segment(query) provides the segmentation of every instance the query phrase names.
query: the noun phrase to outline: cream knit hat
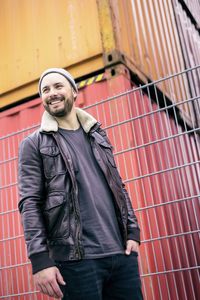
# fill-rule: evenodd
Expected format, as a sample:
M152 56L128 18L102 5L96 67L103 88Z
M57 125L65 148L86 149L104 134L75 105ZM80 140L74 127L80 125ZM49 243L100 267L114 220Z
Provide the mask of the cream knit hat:
M43 79L47 74L54 73L58 73L65 77L70 83L76 92L78 92L78 90L75 82L74 79L71 74L64 69L60 68L51 68L46 70L45 70L40 77L38 86L40 97L41 95L41 84Z

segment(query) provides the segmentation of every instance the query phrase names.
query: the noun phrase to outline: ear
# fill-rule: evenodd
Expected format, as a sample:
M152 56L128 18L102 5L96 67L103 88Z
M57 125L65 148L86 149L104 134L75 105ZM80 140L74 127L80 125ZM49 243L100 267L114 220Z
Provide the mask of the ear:
M77 96L77 92L73 89L72 88L73 97L74 95L74 100L76 100Z

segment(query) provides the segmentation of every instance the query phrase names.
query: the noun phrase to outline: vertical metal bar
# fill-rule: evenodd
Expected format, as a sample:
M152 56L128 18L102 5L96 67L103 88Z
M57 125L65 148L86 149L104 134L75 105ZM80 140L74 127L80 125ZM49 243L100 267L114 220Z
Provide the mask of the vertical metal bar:
M125 121L127 117L130 118L130 115L131 111L129 110L128 95L125 95L124 98L125 105L122 105L122 109L124 118L123 118ZM131 146L131 140L132 138L130 130L131 132L130 120L128 123L124 125L125 127L125 134L127 143L127 147L130 148ZM127 170L129 165L129 160L130 162L132 167L131 170L133 173L133 166L131 158L132 158L132 155L128 154L130 155L126 155L127 159L126 161L125 159L125 167L126 177L124 178L128 179L129 175ZM130 186L128 183L127 187L129 195L131 195L131 191ZM125 110L124 106L125 106L128 114L128 117L127 114L125 112Z
M7 205L5 210L6 212L5 217L6 215L7 225L7 236L4 237L9 238L11 235L11 230L12 230L10 222L11 218L9 218L9 208L10 202L8 198L8 193L6 193L6 201ZM9 175L7 179L9 181L7 182L8 184L12 183L12 172L11 163L10 161L7 165L7 170L8 170L7 174ZM7 147L7 154L8 158L13 157L11 156L12 151L11 146L12 148L10 141L12 138L11 136L7 141L8 146ZM10 241L8 241L4 244L6 245L7 243L8 247L8 253L11 253ZM9 293L12 294L13 294L14 290L13 289L13 280L12 280L11 285L11 287ZM8 263L10 265L12 265L11 256L10 254L9 256L10 259ZM11 280L12 278L13 271L14 270L10 269L10 274ZM11 189L10 192L12 191L12 187L8 188Z
M13 213L14 234L14 236L15 236L20 234L19 230L20 222L19 218L19 214ZM11 196L12 202L12 209L16 209L17 207L17 202L18 197L17 188L12 188L12 198ZM13 144L13 157L17 157L18 155L15 143L15 141L18 141L19 134L16 135L18 136L13 136L13 140L12 138ZM18 239L14 241L15 248L14 246L14 260L16 263L20 263L17 258L17 252L19 241L19 239ZM14 162L14 174L15 174L14 178L14 182L17 182L17 158ZM19 293L20 291L19 280L17 274L17 269L15 270L15 274L17 290L16 292ZM14 203L14 199L16 202L16 203ZM18 142L17 145L18 147ZM15 230L16 228L16 232Z
M112 125L114 123L113 118L113 114L111 106L111 101L109 101L108 104L108 108L110 113L111 123ZM114 128L111 129L113 140L114 146L115 148L117 144L116 139L116 135L114 129Z
M0 212L3 212L3 190L0 189ZM4 263L3 258L4 253L3 248L3 247L0 243L0 249L2 249L0 257L0 266L3 266ZM0 271L0 290L2 294L3 292L3 271ZM0 166L0 187L3 186L2 177L3 171L3 167L1 163ZM2 239L2 234L3 226L2 222L3 222L1 218L0 219L0 239ZM1 149L4 149L3 148L3 142L4 141L0 140L0 145ZM2 150L1 150L0 157L3 162L3 156L2 158L3 150Z
M2 161L5 161L6 157L6 140L3 140L2 145ZM8 282L9 282L8 277L8 273L9 272L5 271L5 278L6 278L4 282L6 282L4 290L6 293L7 294L9 293ZM7 265L7 261L6 248L4 244L3 245L3 262L5 267ZM3 165L3 172L2 177L3 181L2 185L5 185L6 181L6 177L7 171L6 173L5 165ZM2 239L6 238L5 237L5 225L2 217ZM6 210L6 209L5 205L7 201L3 201L5 202L2 202L2 212Z
M177 208L179 223L181 227L181 230L184 231L183 229L181 220L182 220L181 216L181 212L180 209L179 204L176 204ZM186 248L185 238L183 236L183 244L184 246L182 250L184 251L185 256L187 260L188 265L189 265L188 254ZM184 198L183 184L180 171L179 173L178 171L178 175L180 183L180 187L182 195ZM187 299L187 293L185 289L184 279L183 274L181 274L183 285L182 283L184 293L185 295L185 299ZM174 157L177 165L178 165L178 161L177 154L174 146ZM182 142L182 136L179 137L179 138L181 146L182 152L184 148L184 144ZM189 222L187 212L185 205L185 201L183 204L183 205L185 209L187 217L187 222L189 227ZM180 265L181 267L180 257L179 252L177 252L179 260ZM176 110L175 112L174 110L175 119L177 120ZM180 128L177 122L177 128L179 132L180 130ZM169 80L169 86L171 89L171 80ZM190 279L191 281L191 276ZM180 153L179 154L180 156Z
M146 253L145 258L147 262L148 270L150 270L149 256L147 251L147 247L145 243L144 247L145 255ZM136 137L134 125L134 124L131 120L131 124L133 134L133 138L136 144L136 141L137 143ZM136 159L138 163L138 168L140 171L140 166L139 159L138 150L136 149L135 153ZM145 228L143 220L141 216L141 214L139 214L140 220L139 218L139 222L140 224L142 229L144 229ZM132 103L130 103L132 99L130 99L130 96L128 93L128 100L129 110L132 111L131 104ZM135 95L134 91L132 95L131 93L131 96L133 96L134 104L133 104L135 107L136 103ZM145 299L148 299L148 296L151 296L146 294L146 286L144 283L144 289L146 297ZM140 199L138 199L139 191L136 195L137 199L136 198L137 203L140 203ZM152 288L152 294L154 300L155 298L154 291ZM151 277L149 278L150 284L152 287L152 279ZM144 190L143 185L141 182L141 187L144 194ZM145 237L146 232L144 231L146 230L142 230L144 237ZM132 165L133 166L133 158L132 160L131 158ZM137 190L137 186L135 183L135 187ZM132 167L132 171L133 170L135 169ZM131 157L132 158L132 154Z
M153 238L152 230L151 225L151 221L148 210L147 213L147 217L149 225L149 227L150 237ZM142 130L141 121L139 118L138 121L139 132L142 142L143 140L143 134ZM156 257L155 253L154 244L152 243L153 254L155 266L157 271L158 271L158 265L157 267ZM142 186L145 203L145 206L147 206L147 201L146 197L145 188L143 182L141 182ZM159 277L157 277L158 283L159 294L161 299L162 299L162 295L160 283ZM139 115L138 102L136 98L135 105L135 107L136 111L138 117ZM138 162L140 171L140 175L142 175L142 170L140 166L141 165L140 156ZM144 150L145 163L147 170L148 173L148 166L146 156ZM155 219L156 221L156 218Z
M183 180L182 185L184 188L185 184L183 183L188 182L190 182L190 171L191 173L193 168L191 165L191 172L189 169L189 167L185 169L182 170L182 176ZM187 162L187 158L186 147L185 138L184 136L180 136L181 149L182 149L183 162ZM183 205L183 206L185 210L186 217L188 228L192 231L191 225L190 223L189 214L186 201ZM185 256L188 264L189 266L189 261L190 261L188 252L186 246L186 238L183 237L185 246ZM190 236L190 242L193 249L193 255L195 258L195 253L194 249L193 238L194 237ZM195 295L193 287L191 273L189 273L189 275L191 283L191 287L193 294L194 298L195 296ZM191 189L191 185L190 183L188 189L191 195L193 194L193 191ZM193 212L195 211L193 199L191 202L192 204ZM189 153L190 155L191 147L190 145L188 148L187 146L187 150ZM197 225L197 221L196 219L196 223ZM196 228L198 228L197 226Z
M166 270L165 260L164 259L162 247L162 243L160 242L159 241L160 246L162 261L163 264ZM167 185L165 179L165 175L163 176L164 182L165 184L161 186L165 189L165 193L167 194L167 198L169 198L168 191L166 187ZM151 100L149 89L148 90L149 102L148 104L150 108L150 109L153 113L153 107L151 103L152 99ZM157 190L160 195L160 203L162 200L162 196L160 193L160 185L157 180L157 176L156 175ZM151 131L148 125L147 120L145 123L145 127L147 128L147 132L149 140L151 139L150 136L150 131ZM168 295L169 300L170 298L170 296L168 282L166 277L163 278L165 278L165 282L167 289ZM157 232L159 232L159 226L157 221L156 214L155 210L154 209L154 214L156 222ZM155 170L156 162L154 162L154 156L152 152L152 147L150 147L151 154L153 159L154 168ZM158 146L159 160L161 162L161 166L162 164L160 149L159 144ZM141 90L141 96L143 101L142 101L144 112L145 114L144 99L144 98ZM151 190L151 195L152 199L154 199L152 190L150 182L150 177L149 180L149 186ZM155 128L156 128L156 125L154 121L154 116L153 114L151 120ZM163 223L165 230L166 234L167 232L167 228L165 222ZM165 219L164 217L163 210L161 209L163 220ZM162 126L162 122L160 122L161 130L163 129ZM170 250L169 252L170 259L172 262ZM156 138L158 138L158 136L156 133ZM147 163L147 157L146 159L146 165ZM167 242L168 247L169 249L169 245ZM147 119L145 118L144 118L145 120Z
M118 100L117 113L117 122L120 122L120 120L119 116L123 117L122 118L122 120L125 120L126 119L124 111L124 101L122 101L126 98L122 99L121 100L121 96ZM126 125L118 126L119 130L120 144L121 144L120 147L122 149L124 149L124 140L127 141L128 141L128 139L124 139L125 135L123 134L122 133L122 127L127 126L127 123ZM128 178L128 174L126 164L125 154L123 153L122 155L124 168L125 172L125 178ZM120 110L120 114L118 108L118 107L119 105L121 109ZM127 131L126 132L127 134Z
M169 175L171 178L171 183L173 187L174 198L177 198L177 196L175 192L174 180L173 179L172 174L170 171ZM168 149L166 149L166 157L168 161L168 164L170 164L170 163L168 155ZM171 206L169 207L171 216L173 216L173 211L171 207ZM173 228L174 233L176 230L174 222L172 222ZM170 124L170 119L168 123L169 125L168 129L169 131L171 127ZM180 215L179 210L177 210L179 219L180 219ZM178 247L177 241L176 243L176 247ZM176 284L176 281L173 282ZM184 228L180 229L183 230L183 229ZM167 106L166 109L167 111ZM182 227L181 223L180 224ZM162 121L161 122L162 124ZM177 164L178 166L178 163ZM173 221L173 218L172 219Z
M162 203L162 194L160 190L161 188L166 190L164 191L167 196L168 199L169 197L168 191L167 187L166 189L165 188L167 185L165 178L166 175L164 174L163 176L164 184L161 185L158 181L158 177L156 175L157 191L160 195L159 200L160 198L159 202ZM152 158L154 166L154 169L156 169L157 162L154 160L159 158L159 162L161 165L163 170L165 168L162 166L162 162L160 148L158 144L156 145L158 145L157 150L158 148L158 157L155 157L155 154L152 153ZM157 129L156 131L157 126L154 119L154 115L152 115L151 122L155 131L156 136L157 140L158 138ZM151 102L151 98L149 88L148 90L149 104L151 111L153 111L153 107ZM169 247L169 243L167 242L168 249L170 261L171 261L172 264L171 252ZM165 220L164 212L161 206L162 219ZM162 248L162 244L160 245L161 249L161 253L163 261L163 262L165 261L163 255ZM166 234L167 232L167 225L164 221L163 223L165 230ZM159 126L161 127L161 131L163 129L162 126L162 122L160 122ZM169 294L169 290L168 285L167 283L168 294ZM150 133L148 129L148 134L150 137ZM155 113L158 114L160 118L160 113ZM166 268L165 263L163 263L165 267L166 270ZM156 212L155 214L155 219L156 217ZM157 226L159 227L158 224ZM159 120L161 121L161 119ZM170 297L169 295L168 297ZM153 195L152 196L153 198ZM176 291L176 288L175 289Z
M176 205L176 210L178 214L179 224L180 227L181 225L181 231L183 231L182 225L180 221L181 221L180 213L179 211L179 207L180 206ZM176 165L178 165L178 161L176 159L176 151L174 146L174 156ZM180 173L178 170L178 178L180 182L180 186L181 186L181 182ZM173 132L170 132L171 128L171 126L169 126L169 134L172 135L173 135ZM183 283L183 287L184 285L184 281L183 274L181 274L182 281ZM180 257L178 256L179 265L181 265ZM174 115L176 118L176 112L174 108ZM172 138L172 144L173 146L175 142ZM176 242L176 247L178 247L178 244ZM187 296L186 295L186 291L185 294L185 300ZM169 125L170 123L170 118L169 120ZM178 252L178 248L177 249L177 254ZM169 116L167 113L168 117L169 119ZM175 231L175 227L173 230ZM171 213L173 213L172 210ZM171 84L171 81L170 82Z

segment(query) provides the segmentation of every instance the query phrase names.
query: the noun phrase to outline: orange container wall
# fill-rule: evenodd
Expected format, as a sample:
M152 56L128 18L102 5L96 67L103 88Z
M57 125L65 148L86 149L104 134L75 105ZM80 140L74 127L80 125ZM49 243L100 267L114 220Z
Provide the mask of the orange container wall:
M180 72L186 68L193 67L200 64L198 48L199 50L200 39L198 31L194 28L178 0L174 1L170 0L162 1L157 0L153 1L142 1L138 0L132 1L117 1L117 6L115 0L111 0L114 15L113 20L116 36L118 50L125 55L125 59L126 65L136 73L147 83L149 79L153 81ZM193 80L187 78L183 76L182 78L171 78L167 85L163 82L157 86L174 102L181 102L190 96L190 85L193 85ZM183 112L183 116L186 120L194 122L194 118L191 114L189 104L180 106ZM187 42L187 47L181 40L181 35L188 35ZM194 49L190 56L194 55L194 59L191 58L188 63L188 49L190 53L190 48ZM180 26L177 26L177 18L183 20ZM200 16L200 5L197 9ZM177 11L177 4L180 7ZM178 16L175 16L175 9ZM193 37L190 38L191 32Z
M160 1L142 1L138 0L134 1L123 1L117 0L117 6L115 0L111 1L114 14L114 19L116 30L117 45L120 52L125 54L128 60L137 68L144 73L146 77L151 78L152 81L168 75L175 73L184 69L184 64L175 18L173 14L172 0Z
M20 100L26 97L37 93L37 85L35 81L44 69L54 66L68 68L76 78L100 69L103 67L102 50L102 44L101 40L97 6L96 1L90 0L78 1L80 0L47 0L41 1L37 0L33 1L21 0L2 0L0 12L0 38L1 42L0 53L0 95L4 94L1 106L16 100ZM6 93L12 92L12 97Z
M0 47L0 95L0 108L20 100L37 94L37 79L45 68L55 66L66 68L77 78L96 72L105 67L121 62L125 64L145 82L152 81L175 73L184 70L187 58L184 49L184 44L181 40L181 35L185 36L191 29L195 38L191 39L194 49L198 49L200 40L197 30L189 24L185 28L185 13L183 9L178 11L182 20L177 27L177 17L175 13L178 1L172 0L161 1L157 0L152 1L130 0L125 1L117 0L72 0L46 0L42 1L10 0L2 0L0 14L0 40L5 41ZM172 78L169 85L163 84L159 86L173 102L180 102L189 97L191 78L176 79ZM190 111L189 105L185 104L182 108L184 118L190 121L194 121ZM186 67L194 66L200 60L190 60ZM190 6L192 11L196 8L200 16L200 6Z
M103 124L112 142L117 165L129 191L141 228L142 241L139 260L145 300L171 299L176 300L197 299L199 279L198 267L198 258L199 242L198 238L199 202L199 184L198 179L200 154L197 145L197 135L188 135L173 119L169 117L167 109L164 111L143 93L142 87L128 92L132 87L130 80L124 73L109 79L82 88L76 103L80 106L84 106L87 111L92 114ZM31 267L28 261L19 214L17 210L18 197L17 184L17 165L18 145L22 139L38 127L43 110L41 100L37 98L29 102L6 111L0 114L0 127L1 131L0 146L0 172L1 176L0 197L4 200L0 202L0 273L0 298L26 300L34 298L50 300L50 298L40 296L36 291L31 275ZM118 92L123 92L120 96Z
M186 69L192 66L200 66L200 38L199 33L194 26L179 2L175 0L174 3L175 16L177 21L177 26L179 30L180 40L182 46L185 62ZM183 117L191 116L191 120L196 124L196 126L200 125L200 105L197 101L193 103L188 103L184 105ZM190 90L191 98L195 97L200 91L200 76L198 68L196 72L188 73L188 80L190 84ZM200 4L190 2L190 6L193 7L193 12L196 7L196 11L200 10Z

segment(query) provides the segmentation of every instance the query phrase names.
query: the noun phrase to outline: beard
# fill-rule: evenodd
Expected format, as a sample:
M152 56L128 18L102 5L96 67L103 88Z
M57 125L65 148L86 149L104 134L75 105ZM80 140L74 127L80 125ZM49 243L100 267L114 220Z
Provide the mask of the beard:
M68 116L71 111L74 103L74 99L72 94L68 99L65 99L65 97L61 95L62 96L58 96L51 99L45 104L44 105L45 110L51 115L54 117L63 117ZM52 106L51 102L52 103L56 101L63 102L63 107L58 108L54 108L50 107Z

